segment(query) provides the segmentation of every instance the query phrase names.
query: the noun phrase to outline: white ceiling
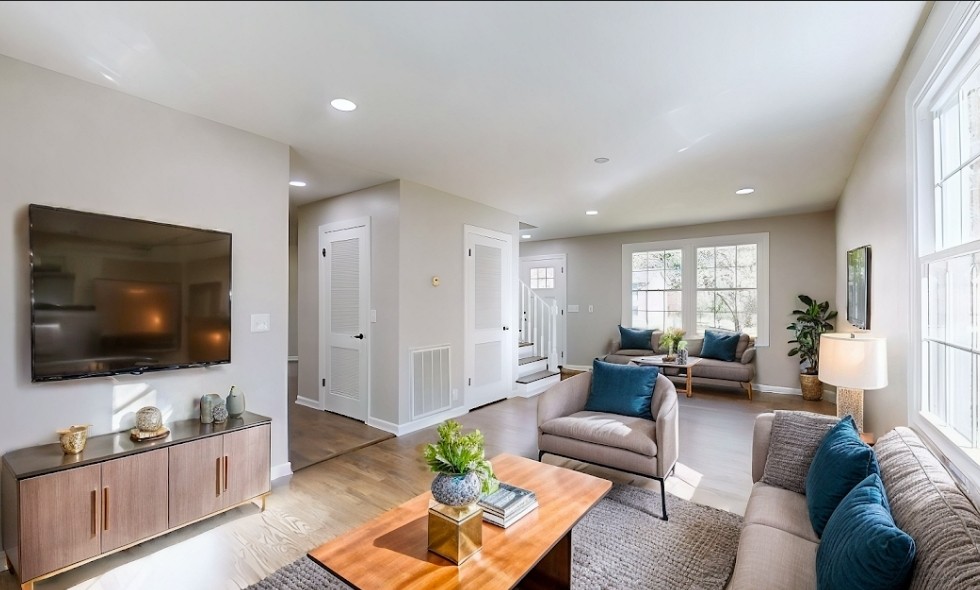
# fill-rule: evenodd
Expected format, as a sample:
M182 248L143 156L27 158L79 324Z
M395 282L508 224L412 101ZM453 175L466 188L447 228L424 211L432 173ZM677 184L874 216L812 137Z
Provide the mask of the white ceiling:
M297 204L402 178L498 207L539 228L530 232L537 239L831 209L839 197L858 150L881 108L928 2L518 2L317 2L162 2L0 2L0 53L291 145L292 176L309 185L289 192ZM345 114L327 106L337 96L356 101L358 110ZM744 186L756 187L756 194L738 198L733 191ZM585 217L585 209L598 209L599 216Z

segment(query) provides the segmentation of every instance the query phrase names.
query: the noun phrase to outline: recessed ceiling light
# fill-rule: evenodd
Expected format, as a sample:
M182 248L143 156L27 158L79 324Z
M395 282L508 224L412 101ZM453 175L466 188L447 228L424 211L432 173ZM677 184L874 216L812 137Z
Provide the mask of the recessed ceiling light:
M746 195L751 194L755 192L755 189L746 187L735 191L736 196L737 195Z
M598 215L598 211L596 210L588 210L584 213L587 215L591 216Z
M358 107L355 103L347 99L342 98L338 98L331 101L331 106L337 110L347 112L355 110Z
M529 239L533 236L530 234L522 234L521 237L523 239Z
M307 186L307 183L302 181L290 181L288 185L298 187L303 187Z
M605 157L599 157L594 159L594 162L598 164L603 164L609 162L609 158Z

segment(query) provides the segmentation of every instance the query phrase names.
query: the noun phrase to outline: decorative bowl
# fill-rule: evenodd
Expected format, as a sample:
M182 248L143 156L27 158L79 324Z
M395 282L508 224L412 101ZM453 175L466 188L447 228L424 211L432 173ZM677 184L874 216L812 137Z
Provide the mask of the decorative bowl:
M139 431L146 432L154 432L158 430L162 427L162 412L156 407L149 406L140 409L136 414L136 426Z
M81 453L84 449L87 441L87 432L91 425L73 425L67 429L56 431L60 436L60 443L65 454L73 455Z

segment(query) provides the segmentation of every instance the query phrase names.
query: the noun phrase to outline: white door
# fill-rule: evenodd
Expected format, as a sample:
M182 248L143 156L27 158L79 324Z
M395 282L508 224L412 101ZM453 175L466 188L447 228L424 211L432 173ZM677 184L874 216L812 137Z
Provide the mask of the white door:
M464 272L465 328L465 362L464 405L470 409L508 397L513 389L514 352L516 330L511 330L512 318L512 302L516 295L512 288L513 264L511 235L466 225L464 229L465 252Z
M557 329L557 341L558 365L567 365L567 342L566 338L567 330L567 321L566 258L565 254L520 257L520 280L533 289L534 293L549 303L556 304L558 308ZM554 366L550 370L557 370Z
M369 345L370 227L368 218L330 224L320 227L320 312L320 398L322 409L363 421L367 419L369 390Z

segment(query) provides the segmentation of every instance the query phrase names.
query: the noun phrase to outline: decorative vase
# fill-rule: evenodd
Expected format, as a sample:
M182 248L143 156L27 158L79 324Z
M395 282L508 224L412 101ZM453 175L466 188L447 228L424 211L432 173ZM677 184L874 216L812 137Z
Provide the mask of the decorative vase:
M465 474L456 474L438 473L431 485L432 496L439 503L450 506L463 506L471 504L477 501L481 494L482 483L476 472Z
M214 408L218 405L223 405L223 401L219 395L215 394L206 394L201 398L200 407L201 423L209 424L214 421L213 416Z
M675 344L671 344L668 348L667 353L663 360L666 362L674 362L676 359L675 348Z
M244 394L236 390L235 386L231 386L231 388L225 402L229 417L234 418L240 417L245 412L245 398Z
M65 454L73 455L81 453L84 449L87 441L87 431L91 425L73 425L67 429L56 431L60 436L60 441L62 449Z
M684 349L677 351L677 363L686 365L688 361L688 357L689 353L687 349Z
M804 400L809 401L821 401L823 391L822 384L817 375L801 373L800 378L802 394Z
M139 431L144 432L153 432L162 428L162 412L156 407L149 406L140 409L136 414L136 426Z

